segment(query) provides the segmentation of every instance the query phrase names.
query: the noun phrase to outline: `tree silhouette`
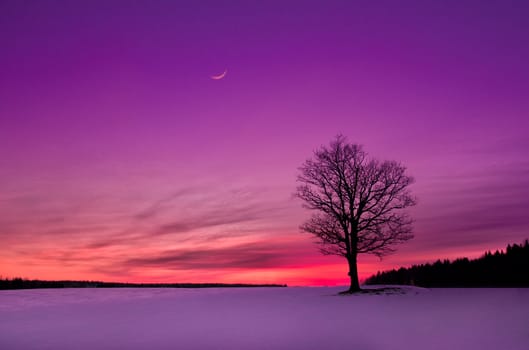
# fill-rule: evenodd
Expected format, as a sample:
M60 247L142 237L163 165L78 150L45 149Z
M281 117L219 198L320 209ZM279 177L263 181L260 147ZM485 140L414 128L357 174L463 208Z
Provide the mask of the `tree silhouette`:
M381 257L394 251L394 245L412 238L412 221L403 209L416 204L408 188L414 179L407 175L405 167L394 161L380 161L369 157L360 145L350 144L344 136L339 135L327 146L323 146L314 152L313 157L305 161L299 169L298 185L295 195L303 200L305 208L315 211L309 220L301 225L301 229L316 236L322 253L326 255L336 255L345 257L349 268L350 284L349 293L360 291L358 276L357 259L358 254L367 253Z

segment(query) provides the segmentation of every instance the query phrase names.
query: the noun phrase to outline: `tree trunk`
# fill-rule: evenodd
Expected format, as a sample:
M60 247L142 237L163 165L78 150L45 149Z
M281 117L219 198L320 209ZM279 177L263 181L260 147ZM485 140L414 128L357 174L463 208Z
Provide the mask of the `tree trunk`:
M357 258L356 254L351 254L354 256L349 257L348 260L349 267L349 271L348 275L350 276L350 286L348 292L351 293L357 292L361 290L358 277L357 261L356 257Z

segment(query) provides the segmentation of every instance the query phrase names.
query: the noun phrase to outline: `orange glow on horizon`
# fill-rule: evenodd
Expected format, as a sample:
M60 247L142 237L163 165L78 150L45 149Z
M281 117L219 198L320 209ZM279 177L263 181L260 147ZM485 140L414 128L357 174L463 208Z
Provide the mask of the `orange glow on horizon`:
M254 269L237 269L202 271L175 271L159 269L136 268L128 274L122 274L87 273L72 267L56 267L41 265L25 266L24 268L5 261L1 262L3 267L1 275L4 279L18 277L30 279L51 280L94 280L108 282L153 283L238 283L261 284L286 284L290 286L332 286L348 284L347 267L346 263L337 262L326 264L301 266L297 267L285 267ZM361 281L377 271L377 266L372 264L359 264L360 277Z
M181 258L181 250L160 250L160 245L139 247L132 255L125 247L113 246L98 249L79 249L74 253L64 248L59 250L59 241L54 247L48 243L39 250L33 249L24 254L14 250L5 257L0 258L0 278L20 278L47 280L89 280L109 282L150 283L239 283L262 284L286 284L290 286L332 286L348 284L347 265L343 258L322 256L315 249L311 242L296 234L288 234L283 236L278 234L276 241L266 241L264 237L259 240L236 237L213 248L207 248L204 252L213 254L205 261L200 261L203 255L184 255L186 260L175 265L174 256L169 254L167 264L164 263L164 253L177 254L176 258ZM398 253L381 260L371 256L361 256L358 266L359 270L359 278L361 282L378 271L383 271L439 260L466 257L471 259L479 257L487 250L495 250L497 246L485 245L478 245L467 249L441 249L434 251L425 251L419 254ZM237 265L238 258L241 262L254 257L254 250L265 253L258 262L249 261L249 266ZM200 247L189 243L184 253L195 254L200 253ZM130 263L127 259L145 256L145 265L140 257ZM230 254L223 253L226 248Z

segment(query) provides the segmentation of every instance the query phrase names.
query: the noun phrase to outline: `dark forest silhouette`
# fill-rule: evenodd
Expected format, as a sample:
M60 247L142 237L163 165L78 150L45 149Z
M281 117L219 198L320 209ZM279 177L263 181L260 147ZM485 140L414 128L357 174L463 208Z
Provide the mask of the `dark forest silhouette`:
M213 283L127 283L111 282L89 281L69 281L71 280L57 281L33 280L18 278L7 279L0 279L0 290L15 289L27 289L50 288L230 288L253 287L285 287L288 285L272 284L235 284Z
M529 287L529 241L527 240L522 244L508 245L505 251L487 252L481 257L477 259L460 258L453 261L445 260L437 260L434 264L427 263L406 268L394 269L390 271L379 272L366 280L365 284L390 284L413 285L424 287Z

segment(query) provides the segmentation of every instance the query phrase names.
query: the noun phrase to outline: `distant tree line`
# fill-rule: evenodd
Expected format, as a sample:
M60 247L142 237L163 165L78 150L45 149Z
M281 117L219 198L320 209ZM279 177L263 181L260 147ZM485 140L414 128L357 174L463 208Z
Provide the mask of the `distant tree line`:
M4 278L6 279L0 278L0 290L25 289L52 288L226 288L249 287L285 287L288 285L274 284L234 284L212 283L127 283L111 282L89 281L69 281L71 280L59 281L31 280L22 278Z
M529 287L529 241L525 240L524 244L519 244L508 245L505 251L487 252L479 258L471 260L464 258L457 259L451 262L447 260L437 260L434 264L427 263L406 268L394 269L390 271L379 272L366 280L365 284L389 284L412 285L427 287Z

